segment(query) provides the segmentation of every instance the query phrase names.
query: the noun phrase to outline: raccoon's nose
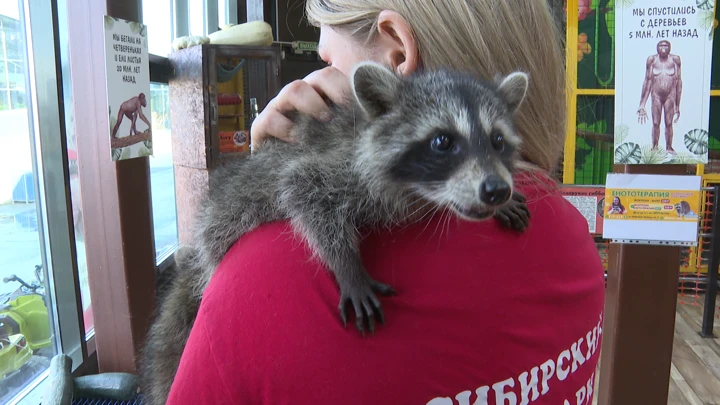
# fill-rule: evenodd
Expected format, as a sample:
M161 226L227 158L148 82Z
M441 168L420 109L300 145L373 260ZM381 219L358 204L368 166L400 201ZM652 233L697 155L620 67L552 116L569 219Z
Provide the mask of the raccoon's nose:
M490 205L499 205L505 203L510 198L511 192L510 185L497 176L490 176L481 184L480 191L480 198L483 203Z

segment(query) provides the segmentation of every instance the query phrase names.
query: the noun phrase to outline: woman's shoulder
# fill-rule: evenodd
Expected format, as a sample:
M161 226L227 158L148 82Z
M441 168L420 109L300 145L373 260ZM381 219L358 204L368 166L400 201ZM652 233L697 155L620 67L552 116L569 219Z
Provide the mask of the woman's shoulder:
M352 318L345 329L338 314L339 291L331 273L312 255L305 242L293 234L291 225L286 220L264 225L239 240L228 253L206 291L197 321L207 329L207 345L223 355L215 357L217 369L228 381L234 396L250 403L283 403L263 397L269 392L282 392L316 402L379 403L382 395L393 395L396 403L409 399L418 403L480 385L490 385L538 368L540 364L566 350L569 344L593 331L602 312L604 284L602 266L583 218L556 190L532 183L519 188L527 197L532 217L529 229L520 234L492 220L480 222L461 221L441 214L424 222L366 234L360 246L361 260L371 277L395 288L397 295L381 299L386 321L371 339L360 339ZM565 391L573 393L591 377L594 362L563 381L568 389L554 389L547 403L560 403ZM409 385L385 394L365 389L369 386L383 387L387 381L356 366L363 364L386 375L406 375ZM437 370L445 369L448 347L459 351L452 361L456 368L468 371L459 379ZM323 391L308 390L308 381L335 381ZM519 380L515 382L520 397ZM420 343L411 343L420 336Z
M531 215L529 229L521 233L505 227L498 221L492 219L480 222L459 220L451 215L441 213L425 221L391 229L376 230L362 236L360 251L363 262L371 273L389 271L393 267L431 268L435 266L443 267L466 260L492 262L504 255L542 262L547 253L564 249L596 256L596 247L590 235L586 219L562 195L556 182L546 176L533 174L518 177L517 188L526 198ZM325 266L313 255L305 241L294 232L288 220L263 225L240 239L230 250L221 264L216 275L231 284L239 283L250 289L254 284L298 291L302 286L332 290L337 287L327 282L328 277L317 277L327 271Z

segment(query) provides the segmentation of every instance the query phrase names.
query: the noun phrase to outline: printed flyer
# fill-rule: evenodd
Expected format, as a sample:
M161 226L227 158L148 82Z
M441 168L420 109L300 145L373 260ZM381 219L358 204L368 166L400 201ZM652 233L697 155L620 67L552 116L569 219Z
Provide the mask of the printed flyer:
M149 156L153 155L152 140L152 127L151 123L150 84L147 34L146 25L109 16L104 16L105 40L105 58L107 96L109 119L108 135L110 140L113 161Z
M602 234L603 230L604 205L605 195L604 187L565 186L561 189L562 196L571 203L586 219L590 234Z
M661 242L675 242L685 245L697 245L698 229L701 198L701 176L620 174L607 174L604 208L604 224L603 237L607 239Z
M706 164L708 160L710 97L710 83L715 15L715 0L636 0L615 2L615 101L614 164Z
M697 221L697 214L699 205L700 191L662 190L613 189L607 195L605 201L605 215L610 219L642 220L657 221L693 222Z

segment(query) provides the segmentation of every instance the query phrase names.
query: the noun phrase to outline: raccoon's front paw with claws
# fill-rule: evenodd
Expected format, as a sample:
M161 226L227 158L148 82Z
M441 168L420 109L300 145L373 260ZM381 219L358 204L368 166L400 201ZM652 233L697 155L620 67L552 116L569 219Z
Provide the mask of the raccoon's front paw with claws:
M349 311L348 304L354 309L356 322L356 327L364 337L365 334L365 324L367 323L369 331L374 334L376 320L384 325L384 316L380 302L375 293L385 296L395 295L394 289L388 285L370 279L366 281L343 288L341 285L341 293L339 309L344 326L347 327L347 320Z
M529 225L530 215L530 211L526 204L526 199L520 192L514 192L510 201L504 206L498 210L495 216L504 226L511 228L519 232L524 232Z

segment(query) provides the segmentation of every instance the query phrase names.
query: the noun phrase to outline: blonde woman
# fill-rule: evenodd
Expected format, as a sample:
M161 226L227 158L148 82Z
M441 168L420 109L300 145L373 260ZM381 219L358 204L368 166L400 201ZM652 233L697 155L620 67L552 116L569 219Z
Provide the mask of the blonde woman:
M343 328L337 312L339 293L331 275L308 256L308 250L291 238L289 224L282 222L264 226L243 238L227 254L205 294L170 395L169 405L232 404L341 404L345 405L404 404L453 405L590 404L594 393L593 381L601 342L604 296L603 267L584 218L555 191L547 191L548 173L560 162L565 122L563 54L561 44L545 0L307 0L308 19L321 28L320 55L330 66L284 88L259 116L252 128L254 149L270 136L293 142L288 134L292 124L284 115L293 109L322 116L329 100L338 101L349 88L346 76L355 63L365 59L382 62L404 76L421 69L447 66L489 77L521 69L529 73L531 85L518 117L518 129L524 140L524 160L536 169L532 175L518 177L532 213L530 229L522 236L504 229L495 221L442 223L438 217L414 226L367 235L361 248L364 262L374 279L393 285L399 295L381 298L387 323L363 339L353 327ZM445 226L443 233L425 230Z

